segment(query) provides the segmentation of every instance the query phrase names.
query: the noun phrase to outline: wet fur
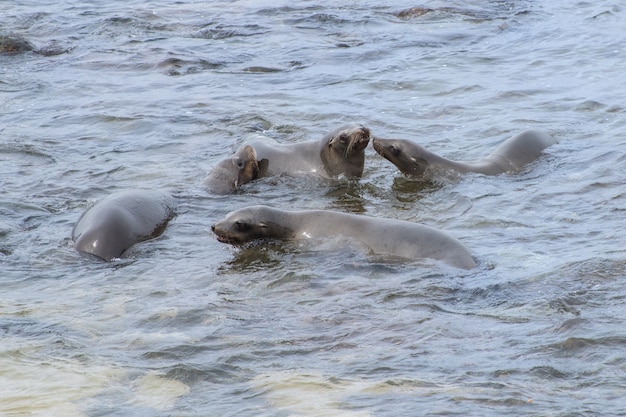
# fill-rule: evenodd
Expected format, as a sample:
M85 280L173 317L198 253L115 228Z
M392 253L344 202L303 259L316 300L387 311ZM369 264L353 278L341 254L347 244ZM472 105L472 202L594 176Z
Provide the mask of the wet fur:
M410 259L422 259L426 258L439 260L457 268L468 269L477 265L469 250L461 242L441 231L412 222L321 210L286 211L264 206L252 206L230 213L222 220L213 225L212 229L219 241L232 244L239 244L258 239L283 239L328 238L339 236L355 240L359 244L367 246L370 253Z
M535 160L545 148L557 143L555 139L545 133L533 130L527 130L506 140L494 151L484 158L474 161L452 161L438 155L409 140L373 138L373 145L376 152L392 163L405 175L416 177L424 175L427 169L441 168L453 170L461 173L474 172L489 175L497 175L502 173L519 171L523 166Z
M264 165L260 171L260 176L312 174L328 178L334 178L342 175L351 178L360 178L363 172L365 156L365 150L370 140L370 130L360 125L347 125L339 128L326 135L320 140L302 142L290 144L280 144L267 140L256 140L250 143L255 149L259 163Z
M120 256L129 248L136 243L156 237L163 233L169 221L175 214L176 206L172 198L167 194L157 191L149 191L136 190L116 193L104 198L83 213L75 225L72 232L72 238L75 242L75 248L80 252L94 255L105 260L111 260Z

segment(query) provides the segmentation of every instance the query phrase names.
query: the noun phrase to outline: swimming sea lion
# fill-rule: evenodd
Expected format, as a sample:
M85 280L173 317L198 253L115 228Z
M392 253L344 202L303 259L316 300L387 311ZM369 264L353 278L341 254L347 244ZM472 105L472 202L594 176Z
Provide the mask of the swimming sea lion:
M254 147L259 163L264 165L260 172L261 176L286 174L290 175L306 173L313 173L322 177L331 178L343 175L349 178L358 178L362 176L364 166L365 150L370 140L370 130L362 125L348 125L336 129L319 140L288 144L268 143L268 141L256 140L250 143Z
M249 145L244 145L233 155L219 162L209 173L204 182L205 186L212 192L216 194L229 194L233 192L240 186L256 179L259 177L259 165L255 151L253 147Z
M213 225L212 229L219 241L232 244L241 244L252 240L266 238L287 239L320 238L339 236L354 240L366 246L371 253L412 259L432 259L441 261L458 268L469 269L477 265L467 247L453 237L439 230L423 225L406 221L321 210L285 211L265 206L251 206L230 213L222 220Z
M427 169L444 169L453 170L461 173L474 172L489 175L495 175L507 172L514 172L519 170L526 164L536 159L546 147L558 143L555 139L545 133L534 130L526 130L510 138L503 143L494 151L485 158L475 161L452 161L431 152L411 141L399 139L389 139L373 138L373 145L376 152L394 164L405 175L417 177L422 176Z
M158 191L150 191L134 190L115 193L102 199L82 214L72 231L72 238L75 242L75 247L78 251L97 256L105 260L109 260L121 256L123 252L136 243L156 237L163 233L168 222L174 216L176 207L172 197L165 193Z

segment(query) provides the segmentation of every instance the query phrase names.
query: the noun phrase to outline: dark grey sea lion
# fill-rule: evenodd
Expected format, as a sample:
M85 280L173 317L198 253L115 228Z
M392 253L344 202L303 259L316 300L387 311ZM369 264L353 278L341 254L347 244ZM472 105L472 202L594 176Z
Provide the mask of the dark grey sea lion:
M105 260L110 260L119 257L129 248L136 243L156 237L162 234L169 221L173 218L176 208L175 202L171 196L161 191L153 191L134 190L115 193L104 198L83 213L75 225L72 232L72 238L75 242L75 248L81 252L94 255Z
M337 236L355 240L357 244L366 246L369 252L379 255L385 255L410 259L434 259L458 268L467 269L475 267L476 263L469 249L455 238L437 229L407 221L322 210L285 211L265 206L251 206L230 213L223 219L213 225L212 229L219 241L232 244L240 244L257 239L269 238L288 239L328 238Z
M418 177L422 176L427 169L434 170L439 169L456 171L460 173L474 172L489 175L495 175L507 172L517 172L525 165L535 160L545 148L557 143L557 141L546 133L534 130L526 130L508 139L489 155L479 160L473 161L452 161L427 150L418 144L407 140L374 138L373 145L376 152L391 162L403 173L409 176Z

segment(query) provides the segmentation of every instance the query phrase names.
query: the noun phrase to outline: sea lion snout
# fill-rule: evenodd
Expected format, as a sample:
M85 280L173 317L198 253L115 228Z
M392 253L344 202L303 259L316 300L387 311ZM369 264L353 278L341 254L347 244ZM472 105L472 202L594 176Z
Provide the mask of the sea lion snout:
M371 132L369 128L362 126L361 126L360 130L360 134L358 138L357 139L355 148L359 150L365 149L369 143L371 136Z
M374 137L372 139L372 144L374 149L378 154L382 156L382 152L383 152L382 146L380 142L380 138Z
M234 244L239 242L235 239L234 239L226 228L218 223L212 224L211 228L212 232L216 235L217 240L223 243L229 243Z
M371 137L371 133L370 129L366 127L361 125L358 130L360 132L361 140L364 139L370 140L368 139Z
M344 156L347 160L352 152L359 152L364 150L368 146L371 135L370 129L364 126L358 125L346 138L347 145Z
M233 213L229 213L225 218L217 222L211 226L211 229L219 241L223 243L235 244L235 245L243 243L251 239L249 235L254 235L253 227L244 219L241 219Z
M370 129L364 126L360 126L357 133L360 135L359 140L364 141L369 141L371 137L371 133Z
M395 144L393 140L380 138L375 136L372 141L373 147L376 152L387 159L391 156L398 156L401 152L400 148Z

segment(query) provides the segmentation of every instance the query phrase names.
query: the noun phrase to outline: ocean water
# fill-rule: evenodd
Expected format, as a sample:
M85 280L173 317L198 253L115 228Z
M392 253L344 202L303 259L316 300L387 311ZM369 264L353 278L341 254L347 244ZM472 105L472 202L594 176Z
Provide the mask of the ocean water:
M626 255L624 234L626 205L625 7L620 1L435 1L422 3L358 1L332 2L295 1L116 2L70 1L53 6L36 0L2 2L0 33L20 34L34 44L35 51L0 56L0 416L521 416L612 416L626 413ZM254 133L285 143L316 139L344 123L362 122L376 135L413 140L441 155L458 160L480 159L508 137L527 128L544 130L560 141L521 172L490 177L474 174L421 181L405 178L369 146L361 181L291 177L268 178L247 185L231 196L212 196L201 185L208 170ZM308 247L292 242L271 242L237 248L218 242L209 227L231 211L255 203L289 209L327 209L414 221L445 230L472 248L481 265L466 272L431 263L372 258L350 248ZM161 237L135 246L122 258L109 263L77 254L70 237L73 224L91 203L113 192L133 188L166 190L177 198L178 213Z

